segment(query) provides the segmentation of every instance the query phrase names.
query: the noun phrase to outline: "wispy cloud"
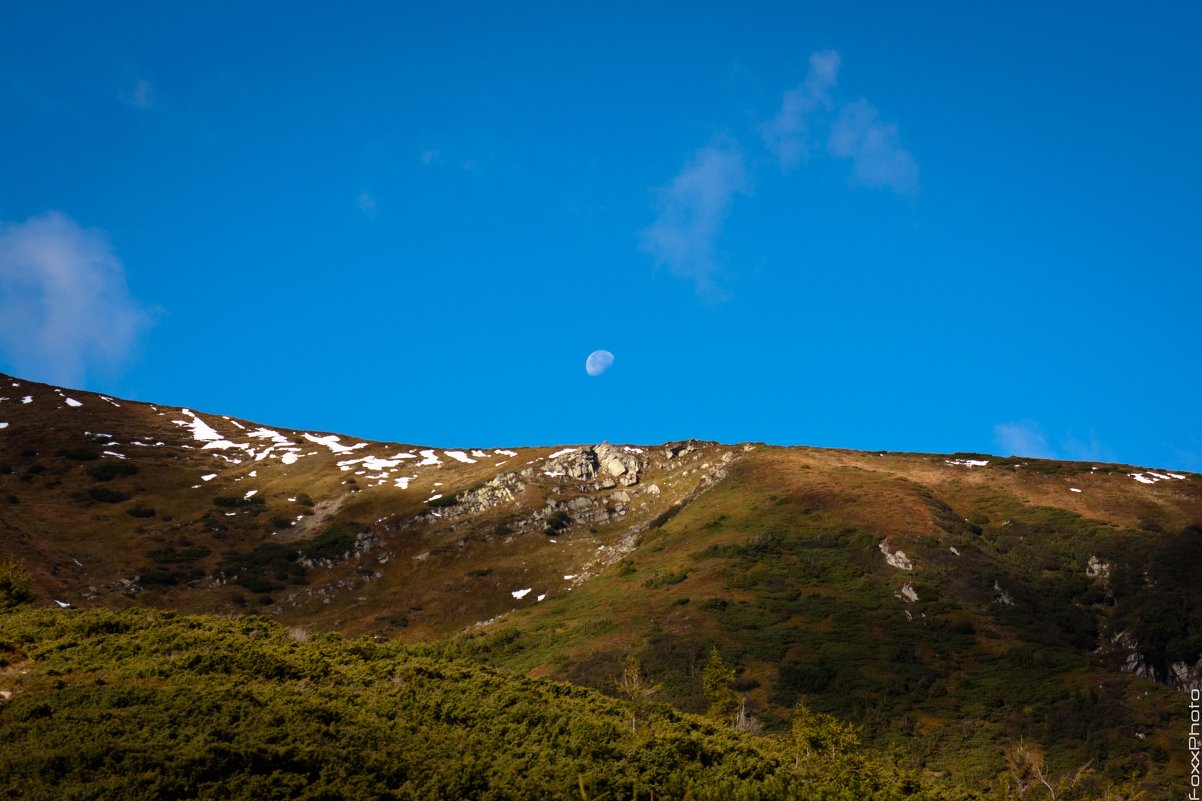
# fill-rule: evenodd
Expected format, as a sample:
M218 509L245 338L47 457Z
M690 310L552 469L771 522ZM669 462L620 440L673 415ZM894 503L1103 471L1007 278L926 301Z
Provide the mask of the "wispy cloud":
M852 159L853 181L862 185L886 187L901 195L911 195L918 189L918 168L910 153L901 146L896 125L882 122L877 110L864 99L844 105L831 130L828 147L833 156Z
M699 148L672 181L657 192L658 217L640 236L641 246L659 265L666 266L674 275L694 281L698 293L711 297L721 296L722 292L715 280L719 267L715 252L715 244L723 229L734 194L748 192L748 180L741 153L733 143Z
M144 79L138 79L130 92L126 98L126 101L131 107L139 109L147 109L153 107L154 103L154 92L152 84L148 81Z
M834 49L811 53L805 81L784 92L777 114L758 128L759 138L786 173L816 155L851 161L853 184L887 188L901 195L913 195L918 189L918 166L910 153L901 146L896 124L884 123L876 109L865 100L842 102L836 97L842 60ZM676 275L693 280L699 292L716 298L723 295L715 280L721 267L714 251L735 194L747 193L750 180L737 140L728 139L719 144L697 150L674 179L657 193L657 219L639 234L642 249Z
M1049 446L1046 436L1038 425L1029 421L997 424L994 429L995 440L1005 455L1023 456L1034 458L1055 458Z
M377 210L377 206L375 198L371 193L365 191L358 194L356 201L358 207L363 213L369 217L374 217Z
M149 321L149 314L128 292L123 265L113 252L107 237L99 230L83 228L65 214L52 212L15 224L0 223L0 347L18 371L30 377L63 384L80 382L90 369L114 370L127 358Z
M1086 440L1079 439L1070 432L1061 443L1061 449L1068 459L1082 461L1094 461L1113 462L1115 458L1111 450L1102 444L1094 431L1090 431Z
M830 109L832 105L830 90L836 86L841 59L838 53L832 50L812 53L809 60L809 69L805 81L784 93L780 110L773 119L761 127L761 133L766 147L779 159L782 169L788 170L809 157L810 148L809 138L813 114L820 109Z
M865 99L842 103L834 96L842 59L836 51L828 50L812 53L805 81L784 93L780 110L760 131L764 144L778 159L782 169L787 171L808 159L813 149L825 139L825 150L832 157L851 160L853 182L862 186L885 187L901 195L911 195L918 189L918 167L912 155L901 146L897 125L883 122L876 108Z

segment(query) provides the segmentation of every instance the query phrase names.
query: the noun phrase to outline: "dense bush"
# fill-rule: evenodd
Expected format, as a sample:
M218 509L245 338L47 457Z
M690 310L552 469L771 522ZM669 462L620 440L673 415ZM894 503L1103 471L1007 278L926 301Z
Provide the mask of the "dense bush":
M317 560L337 560L353 549L357 536L368 531L368 527L353 521L329 526L315 538L301 549L301 554L308 559Z
M138 473L137 466L126 461L107 461L87 468L87 474L96 481L105 482L121 476L130 476Z
M909 770L862 752L851 730L822 715L799 718L796 739L755 737L654 703L643 703L639 731L631 731L629 704L577 687L498 673L469 663L434 658L397 645L325 635L297 636L265 619L178 618L172 613L36 610L0 617L0 651L28 656L11 701L0 706L0 787L6 798L437 799L602 799L728 801L828 799L922 800L977 798L968 791L941 790L924 784Z
M128 500L130 496L123 492L110 489L106 487L92 487L88 493L88 497L97 502L110 503L118 503Z

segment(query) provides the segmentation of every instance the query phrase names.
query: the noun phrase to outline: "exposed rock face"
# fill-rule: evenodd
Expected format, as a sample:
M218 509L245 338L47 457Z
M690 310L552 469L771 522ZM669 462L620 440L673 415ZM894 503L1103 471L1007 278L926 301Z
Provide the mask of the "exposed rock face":
M917 602L919 599L916 591L910 582L905 582L900 589L900 597L911 603Z
M603 443L593 449L602 471L618 481L622 486L631 486L637 483L641 467L639 460L636 455L616 449L607 443Z
M1097 556L1091 555L1086 566L1086 576L1093 578L1100 577L1104 579L1109 578L1110 573L1112 566L1110 563L1099 560Z
M513 502L526 487L515 473L508 472L498 475L480 487L463 492L454 506L449 508L445 515L452 518L482 513L501 504Z
M617 485L630 486L637 484L643 466L637 454L615 448L607 442L599 445L580 448L547 461L543 467L548 474L562 474L581 482L596 482L596 489L610 488Z
M892 551L887 541L882 541L879 545L879 549L885 557L888 564L896 568L909 571L913 569L913 564L902 550Z
M1178 691L1185 692L1195 689L1202 690L1202 659L1192 666L1184 662L1176 662L1166 666L1154 664L1152 660L1146 658L1134 636L1128 631L1120 631L1111 636L1109 646L1100 648L1099 653L1109 651L1113 653L1126 654L1120 670L1160 683Z

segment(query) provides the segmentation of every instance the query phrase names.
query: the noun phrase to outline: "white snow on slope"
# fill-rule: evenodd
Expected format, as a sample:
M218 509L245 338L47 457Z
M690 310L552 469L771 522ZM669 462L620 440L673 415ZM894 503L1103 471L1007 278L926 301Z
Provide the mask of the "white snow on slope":
M65 400L68 406L73 407L81 407L83 404L75 399L67 397Z
M519 600L523 598L532 591L532 588L527 588L516 590L511 592L511 594L514 598Z
M576 452L577 448L566 448L561 450L554 453L550 454L549 459L553 459L572 453Z
M190 429L195 440L209 442L218 442L223 440L222 436L206 423L188 409L182 409L181 413L191 418L191 420L173 420L172 422L178 425L186 427Z
M421 450L420 454L424 459L418 463L418 466L423 466L440 465L441 463L433 450L428 449L426 450Z
M348 453L368 445L365 441L352 446L347 446L340 443L340 437L336 435L328 435L324 437L318 437L309 433L305 433L305 438L310 441L325 446L335 453Z
M452 451L444 451L444 453L454 459L463 463L472 464L476 463L476 461L468 456L465 452L457 450Z
M956 460L945 460L945 463L950 465L970 467L982 467L988 464L988 460L960 459Z

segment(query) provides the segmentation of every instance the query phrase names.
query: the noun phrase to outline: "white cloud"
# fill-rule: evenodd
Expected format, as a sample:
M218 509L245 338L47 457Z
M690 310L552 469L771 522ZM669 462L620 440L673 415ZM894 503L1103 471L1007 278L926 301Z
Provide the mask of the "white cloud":
M918 187L918 168L912 157L900 144L896 125L883 123L877 110L864 99L844 105L831 130L828 145L829 152L835 157L852 159L854 181L862 185L887 187L899 194L906 195L914 193Z
M112 250L106 234L95 229L84 229L69 217L55 211L14 224L0 223L0 348L22 375L61 384L78 383L91 368L114 370L127 358L139 335L149 323L148 312L129 295L123 265Z
M1028 421L998 424L994 427L995 440L1005 455L1023 456L1034 458L1055 458L1048 445L1046 437L1038 425Z
M716 240L721 233L734 195L748 192L748 183L741 153L732 145L715 145L697 150L674 179L657 193L658 217L640 236L642 249L675 275L694 281L699 292L710 296L722 294L714 280L718 267L714 251Z
M811 125L811 116L820 109L829 109L832 104L830 90L836 86L841 58L836 51L829 50L814 53L810 56L808 73L805 82L784 93L780 110L772 120L760 129L765 145L779 160L782 168L788 170L809 157L809 146L807 139Z

